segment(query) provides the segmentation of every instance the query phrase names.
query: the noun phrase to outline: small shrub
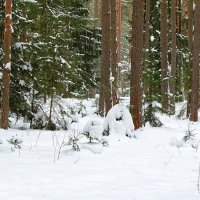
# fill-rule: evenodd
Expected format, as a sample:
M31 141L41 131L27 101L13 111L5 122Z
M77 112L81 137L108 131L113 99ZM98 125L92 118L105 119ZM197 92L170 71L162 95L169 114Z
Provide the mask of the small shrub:
M23 140L19 139L16 137L12 136L9 140L7 140L9 144L11 144L12 145L11 150L14 151L14 149L21 149L21 147Z
M68 141L67 145L71 146L74 151L80 151L80 143L79 145L80 135L78 134L71 134L70 136L69 134Z
M193 140L194 139L196 134L193 133L194 130L191 130L189 124L188 126L188 130L186 132L185 137L184 135L183 139L186 143L188 140Z

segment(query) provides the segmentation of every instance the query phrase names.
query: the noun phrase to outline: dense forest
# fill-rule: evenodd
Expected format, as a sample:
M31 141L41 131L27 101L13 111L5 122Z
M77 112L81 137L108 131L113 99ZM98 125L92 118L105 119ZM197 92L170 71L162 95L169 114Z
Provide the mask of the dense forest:
M192 121L198 121L199 95L199 55L200 47L199 43L200 37L200 1L186 0L144 0L136 1L118 0L63 0L59 1L49 0L22 0L18 1L6 0L0 2L0 49L1 71L1 127L7 129L9 125L9 116L23 117L25 121L29 122L31 128L41 128L35 114L42 110L41 105L49 103L50 111L46 118L47 124L46 128L52 129L53 123L51 117L54 102L59 98L76 98L81 99L96 98L98 102L98 108L97 113L102 116L106 115L112 106L120 102L123 97L130 97L130 104L129 108L133 119L135 130L149 122L153 126L161 126L162 122L156 116L157 111L171 115L175 114L175 106L177 102L185 102L179 113L180 117L187 117Z
M0 199L5 200L119 200L200 200L200 139L199 106L200 18L200 0L0 0L0 170L1 174L0 183Z

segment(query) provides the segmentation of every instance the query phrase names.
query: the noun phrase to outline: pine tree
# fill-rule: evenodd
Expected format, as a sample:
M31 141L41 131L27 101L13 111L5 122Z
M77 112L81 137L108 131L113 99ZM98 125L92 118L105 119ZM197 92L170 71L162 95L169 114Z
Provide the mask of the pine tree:
M112 0L111 3L111 39L111 75L112 79L111 80L111 90L112 96L111 94L112 101L112 105L114 105L116 104L118 100L117 99L117 85L118 79L117 81L118 75L117 70L118 72L118 67L119 49L118 42L117 37L118 39L117 30L117 2L116 0Z
M143 71L143 75L144 87L148 87L144 90L144 106L145 104L143 116L144 120L143 124L150 123L150 125L154 127L158 127L162 125L160 121L156 116L157 111L158 112L164 112L164 110L157 104L154 102L160 102L161 100L161 79L160 74L161 70L160 51L160 11L159 13L160 8L158 2L159 1L153 0L155 1L150 1L150 8L148 8L148 2L146 2L146 16L148 16L148 9L150 9L150 15L149 30L148 31L147 31L148 26L148 17L145 17L147 28L146 26L145 37L145 49L147 49L148 47L147 43L149 42L149 47L149 51L145 51L146 58L144 64L145 66ZM148 33L146 34L146 30L147 32L149 31L150 36L149 41L147 40Z
M168 98L168 43L167 28L168 24L167 23L167 1L165 0L161 0L160 7L161 16L161 20L160 23L161 23L160 27L161 33L160 37L161 53L161 85L162 101L161 99L163 109L168 110L168 103L169 105Z
M133 121L135 129L139 129L142 125L142 81L141 83L143 64L143 1L141 0L134 0L133 3L132 24L132 39L131 44L132 42L131 53L131 75L130 96L130 111L133 117Z
M187 1L188 11L188 34L187 32L188 40L189 57L190 58L189 60L190 64L188 66L188 77L190 77L186 80L188 80L186 86L187 92L188 90L187 97L187 117L189 117L191 110L191 79L192 69L191 69L192 64L192 60L193 44L193 28L194 16L193 5L194 1L193 0L189 0Z
M172 0L171 3L171 35L172 39L171 44L171 77L170 88L171 92L170 103L170 110L173 115L175 112L175 95L176 95L175 91L176 87L175 88L176 78L176 49L177 44L176 39L176 0Z
M3 75L2 79L3 81L2 90L2 94L1 121L1 128L7 129L8 128L9 108L10 88L10 81L11 61L11 48L12 28L12 0L6 0L5 3L5 22L4 39L3 58Z
M190 120L195 122L198 121L198 117L199 101L199 59L200 49L200 45L198 41L200 41L200 2L199 0L195 0L194 21L194 34L193 53L193 59L192 78L192 82L191 101L191 111Z
M110 78L110 67L111 69L110 60L111 56L110 55L111 51L110 53L110 0L102 0L102 46L101 65L101 74L100 91L99 108L99 112L101 116L104 116L110 110L111 106L111 97Z

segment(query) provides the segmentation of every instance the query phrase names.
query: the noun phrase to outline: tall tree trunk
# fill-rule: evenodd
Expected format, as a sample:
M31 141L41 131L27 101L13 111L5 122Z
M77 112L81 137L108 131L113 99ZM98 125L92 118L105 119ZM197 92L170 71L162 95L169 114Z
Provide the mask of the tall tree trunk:
M10 80L11 60L11 48L12 28L12 0L6 0L5 3L5 23L4 40L4 44L3 53L4 51L3 60L3 74L2 81L3 79L2 95L1 122L1 128L6 129L8 128L9 108L10 88Z
M170 110L173 115L175 112L175 92L176 74L176 63L177 65L176 58L176 49L177 51L176 44L177 44L176 41L176 0L172 0L171 3L171 27L172 35L171 52L171 77L170 88L171 92L170 103Z
M192 60L193 44L193 34L194 16L193 5L194 1L192 0L187 0L188 12L188 45L190 61L189 70L188 68L189 77L187 89L188 89L187 100L187 117L189 117L191 110L191 81L192 67L191 69L192 64Z
M22 42L26 43L28 40L28 32L26 28L27 27L23 27L22 34L21 38ZM23 16L26 20L27 18L27 5L25 2L23 5L23 11L22 9L23 13Z
M168 77L167 73L168 69L168 46L167 29L167 4L166 0L162 0L161 3L161 24L161 32L160 36L161 42L161 87L162 101L161 99L163 109L168 110Z
M110 57L111 59L110 52L110 0L102 0L102 46L101 65L101 73L100 90L99 109L99 113L102 117L103 116L108 112L111 107L111 97L110 78L110 70L111 66L110 65Z
M3 16L4 11L3 6L4 8L3 3L3 1L0 1L0 48L3 48L3 42L4 28L3 29L4 25Z
M111 82L112 100L112 105L115 105L117 102L117 78L118 72L117 74L118 66L118 56L119 52L117 40L117 4L116 0L111 0L111 37L111 69L112 77Z
M131 60L131 75L130 96L130 110L133 117L133 121L135 130L140 128L142 125L142 89L141 78L143 66L143 14L143 0L134 0L133 3L132 24L132 39Z
M186 0L188 1L187 6L188 4L188 47L191 54L193 51L193 19L194 17L193 4L194 1L192 0Z
M198 117L199 99L199 62L200 46L200 42L199 44L200 38L200 2L199 0L195 0L195 4L194 19L194 34L193 53L193 61L192 78L192 82L191 101L191 111L190 120L195 122L198 121Z
M150 42L150 0L146 0L145 18L145 46L144 44L145 50L144 58L145 62L145 66L147 66L148 66L149 58ZM149 87L145 81L144 82L144 94L146 94L148 90L148 86ZM146 68L146 67L145 67L144 71L148 70Z
M117 0L117 17L118 15L117 23L118 21L117 26L117 32L118 32L117 36L118 50L118 62L122 61L121 60L121 42L122 38L121 40L122 36L122 0ZM114 1L116 0L111 0L111 2Z

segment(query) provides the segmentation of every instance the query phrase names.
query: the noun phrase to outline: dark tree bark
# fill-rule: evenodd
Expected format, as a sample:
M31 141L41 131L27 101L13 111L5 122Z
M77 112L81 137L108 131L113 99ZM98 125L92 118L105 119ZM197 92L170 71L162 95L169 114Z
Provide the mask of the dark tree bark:
M113 79L114 80L111 80L112 101L112 105L114 105L116 104L118 100L117 99L117 84L118 72L117 74L118 68L118 56L119 52L117 38L117 1L115 0L111 0L111 71Z
M175 92L176 74L176 64L177 66L176 57L177 44L176 39L176 0L172 0L171 3L171 28L172 34L171 51L171 77L170 88L171 92L170 103L170 110L173 115L175 112Z
M190 57L190 65L188 68L189 77L187 89L188 89L187 100L187 117L189 117L191 110L191 80L192 68L190 66L192 66L192 60L193 44L193 34L194 16L193 5L194 1L192 0L187 0L188 12L188 46Z
M161 87L162 101L161 99L163 109L168 110L168 99L168 77L167 73L168 69L168 43L167 28L168 24L167 23L167 4L166 0L162 0L161 3L160 8L161 14L161 32L160 36L161 44Z
M131 75L130 96L130 111L133 117L133 121L135 130L140 128L142 125L142 93L141 78L143 66L143 14L143 0L134 0L133 3L132 24L132 39L131 60Z
M100 90L99 109L99 113L102 117L103 116L110 110L111 106L111 96L110 77L110 67L111 69L110 62L110 57L111 59L110 52L110 0L102 0L102 46L101 65L101 73Z
M188 4L187 2L188 8L188 47L191 54L193 50L193 20L194 16L193 5L193 0L188 0Z
M121 42L122 38L121 40L122 36L122 0L117 0L117 14L118 18L117 21L118 21L117 25L117 29L118 35L117 35L118 51L118 64L121 60ZM115 0L111 0L111 2L113 1Z
M198 117L199 99L199 62L200 46L200 42L199 44L200 38L200 2L199 0L195 0L194 21L194 34L193 53L193 59L192 78L192 82L191 101L191 111L190 120L195 122L198 121Z
M5 3L5 21L4 40L4 44L3 53L4 51L3 60L3 75L2 79L3 83L2 90L2 94L1 121L1 128L6 129L8 128L9 108L10 88L10 80L11 60L11 47L12 27L12 0L6 0Z

